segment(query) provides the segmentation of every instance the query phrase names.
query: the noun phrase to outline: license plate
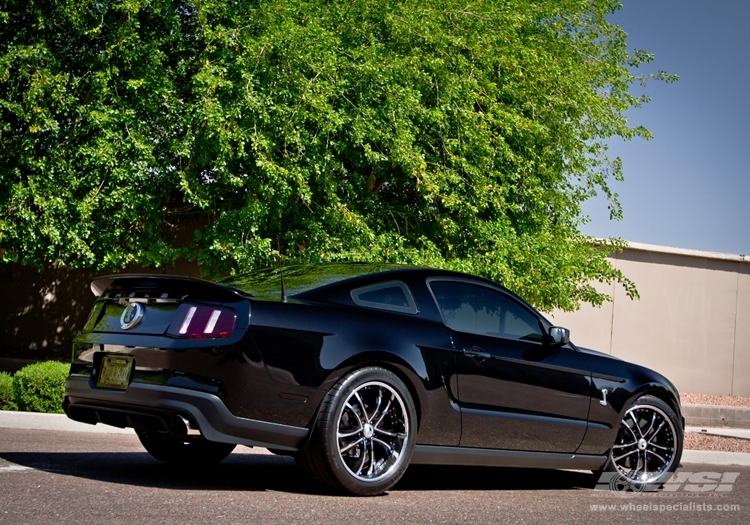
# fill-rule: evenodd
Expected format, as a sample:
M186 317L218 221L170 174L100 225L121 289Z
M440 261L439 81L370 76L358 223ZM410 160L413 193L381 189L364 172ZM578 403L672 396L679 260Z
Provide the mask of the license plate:
M127 389L134 365L134 358L129 356L102 356L100 371L97 380L97 387Z

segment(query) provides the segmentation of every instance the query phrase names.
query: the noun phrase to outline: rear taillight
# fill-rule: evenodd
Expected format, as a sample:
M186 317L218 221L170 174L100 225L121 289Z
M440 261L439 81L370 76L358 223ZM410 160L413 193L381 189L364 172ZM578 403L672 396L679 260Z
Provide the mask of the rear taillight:
M214 306L182 304L178 309L171 323L167 333L173 336L193 339L200 338L222 338L230 336L235 326L236 316L234 311L228 308Z

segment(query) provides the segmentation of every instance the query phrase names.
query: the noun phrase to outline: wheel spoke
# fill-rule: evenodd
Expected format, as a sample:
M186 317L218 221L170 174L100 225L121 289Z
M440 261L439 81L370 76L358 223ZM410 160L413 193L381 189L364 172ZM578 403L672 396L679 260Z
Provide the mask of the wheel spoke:
M368 415L363 402L360 396L359 391L355 391L354 395L358 402L362 410L363 416L366 422L367 422L371 421Z
M376 427L375 429L374 427L375 432L388 436L399 439L406 439L407 435L407 434L403 433L387 431Z
M369 447L367 447L367 443L366 442L366 447L369 451L369 455L370 461L369 468L367 474L367 475L371 477L373 473L374 461L374 451L372 446L372 442L370 440Z
M387 403L376 423L375 422L374 427L377 429L380 424L384 418L388 413L390 409L393 398L391 398Z
M635 428L636 427L641 438L643 437L643 433L641 431L639 423L635 416L634 412L630 412L631 418L635 424Z
M360 438L340 449L340 451L342 454L355 446L364 442L365 442L365 438Z
M346 438L354 436L362 432L363 429L361 427L353 431L345 433L341 433L339 432L338 431L337 436L340 440L342 438Z
M643 434L644 436L648 435L651 430L652 430L655 423L656 417L656 415L655 411L652 415L651 421L649 427Z
M351 413L355 416L360 427L363 427L363 423L361 419L352 405L347 402L345 405L345 408L348 408Z
M637 448L636 450L631 451L624 454L618 457L614 458L615 461L619 461L619 460L632 454L638 452Z
M640 451L636 450L637 454L636 455L636 460L637 460L635 469L633 472L634 477L637 478L637 475L640 471L642 467Z
M377 438L373 437L371 441L380 445L384 448L385 448L388 455L390 455L395 452L395 450L392 446L385 442Z
M657 429L651 436L648 440L649 444L653 443L650 441L653 440L656 436L659 433L666 423L666 421L663 421L659 427Z
M667 459L654 452L650 450L646 450L643 452L650 454L657 457L661 462L665 464L667 463Z
M359 462L358 463L359 466L356 472L356 475L360 475L365 464L367 459L367 447L365 446Z
M629 431L633 438L633 442L635 445L638 441L638 437L635 434L630 426L625 423L624 419L621 425L622 426L623 426Z
M373 411L372 417L371 417L370 421L374 420L377 414L382 402L383 393L382 392L382 388L379 388L378 395L376 399L376 405Z

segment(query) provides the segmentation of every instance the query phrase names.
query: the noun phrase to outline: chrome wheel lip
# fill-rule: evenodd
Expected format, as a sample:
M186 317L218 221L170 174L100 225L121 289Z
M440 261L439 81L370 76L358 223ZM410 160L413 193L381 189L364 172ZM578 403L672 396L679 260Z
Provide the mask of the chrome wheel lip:
M632 406L625 414L621 421L617 439L613 447L610 451L610 462L622 477L633 482L642 484L653 483L659 480L665 473L669 472L675 461L678 447L676 430L671 418L661 408L648 404ZM644 431L637 422L644 418L636 419L635 413L641 411L651 411L650 421ZM648 462L649 454L660 459L663 464L654 472L648 472ZM665 427L669 433L666 439L669 446L659 445L652 442ZM622 465L627 461L626 456L634 454L637 456L636 470L626 468ZM625 427L626 433L632 435L632 443L620 443L620 436ZM647 460L643 463L646 469L641 471L640 467L642 460L641 453ZM634 427L628 426L628 421L635 423ZM660 417L660 421L656 423L656 414Z
M345 400L337 414L336 443L339 456L348 473L357 480L369 483L383 481L399 470L405 460L405 453L410 436L409 413L400 393L388 383L376 380L367 382L356 387ZM388 408L377 405L371 415L367 414L361 394L371 388L376 388L388 392L390 399L386 401ZM383 418L394 408L400 412L399 423L403 424L403 432L390 432L396 436L388 435L389 431L383 428ZM361 467L357 472L351 468L344 455L349 449L360 449L360 454L368 454L367 459L363 458ZM355 416L358 429L341 433L342 418L347 411ZM387 459L395 455L395 459L382 470L373 471L374 467L380 463L372 463L376 452L372 449L387 453L381 460L385 465ZM365 413L364 417L351 408L355 406ZM390 448L391 452L387 451L386 446ZM363 468L369 462L368 468Z

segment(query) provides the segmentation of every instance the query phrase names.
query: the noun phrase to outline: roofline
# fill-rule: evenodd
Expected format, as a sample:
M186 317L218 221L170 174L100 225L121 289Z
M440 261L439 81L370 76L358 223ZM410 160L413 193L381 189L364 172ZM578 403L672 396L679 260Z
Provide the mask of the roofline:
M708 259L719 260L743 263L750 263L750 256L746 255L740 255L717 252L705 251L671 247L634 242L629 242L625 249L648 252L678 255Z

